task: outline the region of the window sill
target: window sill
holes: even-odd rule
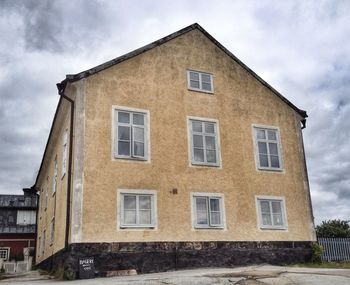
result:
[[[282,168],[271,168],[259,167],[257,168],[259,171],[274,172],[284,172],[284,169]]]
[[[149,162],[149,159],[143,158],[126,157],[124,156],[114,156],[113,159],[115,161],[119,161],[136,162],[141,162],[146,163],[144,162]]]
[[[156,228],[156,226],[154,225],[148,225],[150,226],[144,225],[140,226],[134,225],[126,225],[124,226],[125,225],[121,226],[120,227],[121,230],[136,229],[152,229],[152,230]]]
[[[260,226],[260,229],[263,230],[275,230],[286,231],[288,228],[284,226],[279,227],[269,226]]]
[[[200,167],[208,167],[215,168],[219,168],[222,166],[219,164],[215,164],[205,163],[191,162],[191,166]]]
[[[198,89],[188,87],[188,90],[191,91],[202,93],[205,93],[210,95],[214,95],[214,91],[210,91],[206,90]]]
[[[194,226],[194,229],[197,230],[223,230],[224,228],[224,226]]]

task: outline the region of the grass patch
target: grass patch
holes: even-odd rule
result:
[[[321,268],[340,269],[350,269],[350,262],[323,262],[321,263],[302,263],[294,265],[296,267],[317,268]]]

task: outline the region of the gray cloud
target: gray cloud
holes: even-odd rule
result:
[[[331,218],[350,219],[350,184],[350,143],[350,37],[350,1],[202,1],[198,0],[188,1],[108,1],[104,0],[86,1],[43,0],[11,1],[2,0],[0,4],[0,32],[2,36],[0,49],[0,192],[17,192],[23,187],[32,185],[39,166],[58,98],[55,83],[63,79],[65,74],[79,72],[134,49],[197,21],[210,33],[257,73],[299,107],[308,111],[309,117],[307,127],[304,131],[306,153],[316,222]]]

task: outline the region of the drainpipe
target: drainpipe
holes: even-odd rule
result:
[[[70,126],[69,147],[69,158],[68,167],[67,188],[67,199],[66,218],[66,222],[65,243],[65,249],[68,249],[68,244],[70,229],[70,220],[71,198],[71,186],[72,166],[72,162],[73,140],[73,133],[74,111],[74,102],[71,98],[67,97],[64,93],[65,87],[66,86],[61,83],[62,84],[57,84],[58,92],[59,95],[70,103],[71,109],[70,107],[71,112],[70,121]]]

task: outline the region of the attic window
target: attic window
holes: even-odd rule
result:
[[[213,93],[213,78],[212,74],[196,71],[189,70],[187,71],[188,89],[190,90],[203,92],[208,93]]]

